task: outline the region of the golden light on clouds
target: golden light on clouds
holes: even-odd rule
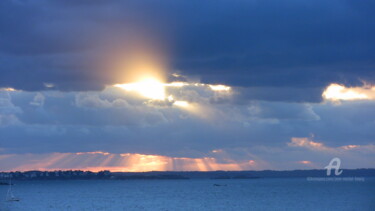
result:
[[[323,151],[335,153],[343,152],[353,150],[358,150],[362,151],[375,152],[375,146],[371,144],[367,145],[347,145],[336,147],[330,147],[321,142],[317,142],[312,139],[313,138],[307,137],[292,137],[290,142],[286,144],[290,147],[299,147],[317,151]]]
[[[292,141],[288,143],[288,146],[297,147],[303,147],[312,149],[317,150],[325,150],[326,148],[323,143],[313,141],[312,138],[306,137],[292,137],[291,140]]]
[[[346,150],[350,150],[362,147],[359,145],[347,145],[345,146],[341,146],[342,149]]]
[[[201,105],[197,102],[192,102],[185,100],[190,98],[189,94],[192,94],[194,96],[193,100],[200,92],[207,93],[212,93],[223,94],[223,96],[228,96],[228,94],[231,94],[231,87],[223,85],[217,85],[198,83],[185,82],[177,81],[168,83],[164,83],[161,79],[151,77],[147,77],[132,83],[116,84],[112,86],[120,88],[127,92],[133,92],[144,98],[151,100],[162,101],[179,108],[190,111],[192,113],[203,113],[199,112],[206,106]],[[206,98],[204,95],[202,98]]]
[[[324,91],[322,95],[324,99],[329,100],[335,101],[342,100],[371,100],[375,99],[375,86],[372,86],[366,85],[362,87],[346,87],[342,85],[338,84],[330,84]]]
[[[17,91],[16,89],[9,87],[5,88],[0,88],[0,91],[6,91],[10,92]]]
[[[189,82],[184,82],[178,81],[167,83],[163,83],[163,81],[156,78],[148,77],[139,81],[131,83],[117,84],[112,86],[123,90],[125,95],[128,93],[130,94],[134,94],[144,100],[144,104],[152,107],[163,108],[168,107],[185,111],[186,111],[196,117],[203,119],[209,120],[215,117],[216,110],[211,105],[210,99],[223,97],[224,98],[230,97],[232,93],[231,87],[223,85],[217,85]]]

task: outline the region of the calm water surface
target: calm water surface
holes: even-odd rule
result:
[[[14,194],[22,200],[18,202],[5,202],[7,186],[0,186],[0,193],[4,196],[0,201],[0,211],[42,211],[69,210],[73,211],[94,210],[375,210],[375,178],[368,178],[363,182],[323,182],[311,181],[302,178],[298,179],[265,179],[243,180],[137,180],[116,181],[104,180],[80,181],[15,181]],[[213,185],[218,184],[223,186]]]

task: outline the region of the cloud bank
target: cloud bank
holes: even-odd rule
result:
[[[354,100],[341,102],[303,103],[264,101],[251,101],[245,104],[238,103],[235,94],[237,90],[232,88],[230,92],[214,90],[207,85],[187,85],[185,86],[166,86],[166,95],[173,95],[173,99],[153,100],[137,93],[113,86],[108,87],[102,91],[80,92],[70,92],[50,91],[30,92],[11,90],[2,90],[0,101],[0,121],[2,165],[7,170],[29,168],[51,169],[62,168],[80,168],[87,164],[93,168],[96,163],[89,160],[104,162],[97,166],[100,169],[108,168],[112,169],[143,170],[135,167],[140,163],[131,164],[122,160],[121,155],[127,154],[131,157],[150,156],[162,164],[149,167],[153,169],[182,170],[185,164],[186,170],[217,170],[221,168],[229,170],[315,168],[324,167],[331,156],[339,156],[343,159],[347,158],[347,167],[374,167],[374,138],[375,100]],[[39,162],[16,166],[9,166],[8,162],[15,163],[18,159],[33,157]],[[59,162],[47,163],[55,155],[57,160],[71,159],[75,162],[59,166]],[[184,106],[174,105],[176,101],[188,103]],[[323,140],[318,142],[308,138],[312,133],[316,139]]]
[[[341,157],[343,168],[374,167],[375,107],[375,21],[375,1],[340,0],[244,1],[175,1],[127,0],[56,1],[1,0],[0,8],[0,170],[13,170],[73,168],[132,170],[219,170],[322,168],[334,157]]]
[[[108,85],[127,82],[128,77],[125,73],[127,68],[134,68],[133,60],[157,61],[158,65],[171,74],[177,70],[188,76],[200,78],[200,82],[214,84],[226,84],[230,86],[251,88],[252,94],[242,96],[253,99],[313,102],[322,101],[321,92],[324,87],[334,82],[348,86],[359,86],[363,79],[374,84],[375,35],[374,14],[375,4],[371,1],[329,1],[314,0],[281,2],[277,1],[211,1],[199,2],[199,7],[196,1],[176,2],[171,0],[156,2],[147,0],[139,1],[36,1],[19,1],[5,0],[0,2],[0,27],[2,31],[0,39],[0,87],[10,87],[22,90],[42,90],[51,89],[69,91],[102,90]]]

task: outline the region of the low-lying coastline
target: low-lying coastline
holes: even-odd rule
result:
[[[164,171],[136,172],[119,172],[101,171],[97,172],[77,170],[39,171],[26,171],[22,172],[18,171],[12,172],[0,172],[0,185],[8,185],[10,184],[6,181],[11,178],[13,180],[73,180],[77,179],[86,180],[95,179],[118,180],[166,180],[171,179],[175,180],[184,179],[248,179],[271,178],[290,178],[297,177],[295,178],[310,177],[322,177],[326,176],[326,170],[322,169],[316,169],[314,170],[300,170],[278,171],[271,170],[257,171],[183,171],[179,172],[175,171]],[[339,176],[346,177],[375,177],[375,169],[344,169],[344,173]]]

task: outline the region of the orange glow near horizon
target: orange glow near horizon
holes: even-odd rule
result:
[[[302,161],[298,161],[298,163],[303,164],[311,164],[313,162],[305,160],[304,160]]]
[[[241,170],[247,170],[254,169],[256,162],[253,160],[241,162],[237,162],[229,160],[224,163],[220,162],[215,158],[211,157],[194,158],[170,157],[159,155],[149,155],[133,153],[118,154],[114,154],[106,152],[99,152],[58,153],[44,154],[39,154],[35,155],[29,154],[13,156],[4,156],[0,157],[0,161],[8,162],[21,156],[27,157],[28,163],[23,161],[21,165],[10,169],[2,169],[9,171],[48,170],[48,171],[61,170],[87,170],[95,172],[105,170],[121,172],[135,172],[158,171],[205,171],[228,170],[234,171]]]

